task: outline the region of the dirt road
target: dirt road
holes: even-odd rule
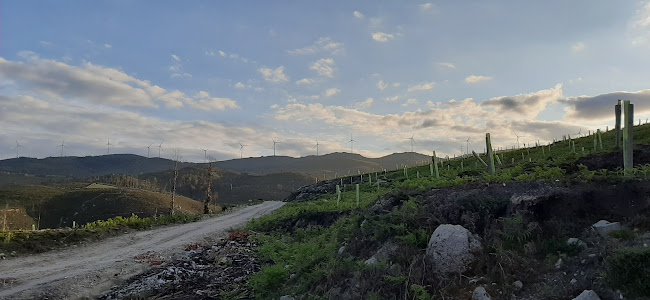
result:
[[[0,299],[69,299],[93,297],[130,277],[147,269],[149,264],[137,261],[135,257],[141,255],[169,258],[175,255],[182,255],[185,245],[196,242],[200,242],[224,236],[228,229],[244,225],[250,220],[273,211],[283,206],[283,202],[268,201],[258,205],[246,207],[225,215],[192,223],[172,226],[127,234],[77,248],[73,248],[36,255],[5,260],[0,260]]]

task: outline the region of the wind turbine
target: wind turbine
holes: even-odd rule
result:
[[[243,148],[248,145],[246,145],[240,144],[242,143],[238,141],[238,143],[240,146],[240,159],[243,159]]]
[[[407,138],[406,139],[410,140],[411,148],[411,152],[415,152],[413,150],[413,145],[415,142],[414,138],[414,134],[411,136],[413,137]]]
[[[319,147],[320,145],[317,138],[316,140],[316,144],[314,145],[314,149],[315,147],[317,152],[316,155],[317,156],[319,156]]]
[[[274,140],[273,141],[273,149],[274,153],[273,156],[276,156],[276,144],[281,142],[278,142]]]
[[[146,147],[148,149],[148,153],[147,156],[149,159],[150,155],[150,149],[153,144],[153,143]]]
[[[63,152],[65,147],[66,149],[65,143],[64,145],[64,141],[61,142],[63,143],[59,145],[56,147],[61,147],[61,157],[63,157]]]
[[[352,135],[351,133],[351,137],[349,141],[347,142],[350,143],[351,147],[351,153],[355,153],[353,151],[353,144],[357,141],[353,139]]]
[[[16,139],[16,158],[19,158],[19,148],[23,147],[24,149],[24,146],[20,145]]]
[[[159,159],[161,156],[162,145],[164,141],[165,140],[162,140],[158,147],[159,149]]]
[[[107,155],[110,154],[110,147],[112,144],[110,142],[110,138],[109,138],[106,145],[107,147]]]
[[[468,137],[466,141],[466,154],[469,154],[469,145],[471,144],[470,139],[470,137]]]
[[[202,149],[204,152],[204,163],[207,162],[207,153],[208,149]]]
[[[513,130],[513,134],[516,136],[517,140],[517,149],[521,148],[519,146],[519,138],[525,137],[526,136],[521,136],[517,135]]]
[[[579,136],[577,137],[580,138],[581,134],[581,128],[580,128],[578,133],[575,134]]]

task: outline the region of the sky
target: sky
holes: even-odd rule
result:
[[[412,151],[425,154],[458,155],[469,150],[484,151],[485,133],[490,132],[493,148],[502,148],[525,143],[542,142],[614,126],[613,107],[619,98],[633,101],[636,120],[650,118],[650,1],[438,1],[59,1],[5,0],[0,6],[0,158],[61,156],[81,156],[124,153],[172,158],[178,152],[184,161],[202,162],[206,154],[216,160],[273,155],[274,140],[276,154],[296,157],[350,151],[369,157]]]

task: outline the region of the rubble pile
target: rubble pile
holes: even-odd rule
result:
[[[197,244],[187,245],[184,255],[166,261],[157,259],[151,261],[154,268],[144,273],[134,277],[124,284],[114,288],[102,295],[99,299],[116,299],[142,297],[149,299],[221,299],[222,293],[245,286],[251,275],[261,270],[261,263],[255,255],[254,250],[258,243],[249,240],[247,232],[235,232],[227,239],[221,239],[211,245],[204,246]],[[143,255],[138,255],[136,259],[143,262]],[[145,257],[152,257],[152,253],[147,253]]]

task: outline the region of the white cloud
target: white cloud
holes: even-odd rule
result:
[[[576,53],[581,52],[584,50],[585,50],[586,46],[583,42],[578,42],[571,46],[571,48],[572,52]]]
[[[221,98],[211,97],[206,91],[201,91],[195,95],[194,99],[190,99],[186,100],[186,103],[193,108],[206,111],[217,110],[235,109],[239,107],[234,100],[227,98]]]
[[[108,49],[108,48],[112,48],[112,45],[107,43],[106,44],[105,42],[104,47]]]
[[[407,90],[407,92],[421,91],[431,90],[435,86],[435,82],[428,82],[430,83],[426,83],[409,87]]]
[[[419,6],[420,10],[424,11],[429,10],[434,6],[432,3],[423,3],[425,4],[420,4]]]
[[[175,60],[179,62],[181,61],[180,57],[174,54],[171,54],[171,57]]]
[[[381,42],[386,42],[394,38],[394,35],[382,32],[376,32],[372,34],[372,38],[376,41]]]
[[[40,41],[40,44],[44,46],[48,47],[52,45],[52,43],[47,41]]]
[[[221,51],[218,51],[219,55],[223,57],[227,56],[227,54],[223,51],[219,50]]]
[[[393,83],[393,87],[398,87],[402,84],[397,82],[395,83]]]
[[[278,83],[285,82],[289,80],[289,77],[285,74],[284,73],[284,66],[279,67],[275,69],[267,68],[259,68],[258,70],[262,75],[266,81],[274,83]]]
[[[338,94],[340,94],[341,90],[337,88],[330,88],[325,91],[325,95],[326,97],[330,97],[334,96]]]
[[[242,82],[238,82],[235,84],[235,88],[240,89],[244,89],[245,87],[245,86]]]
[[[492,77],[487,76],[483,76],[479,75],[480,76],[474,75],[469,75],[465,80],[466,83],[471,83],[469,84],[477,83],[479,82],[492,80]]]
[[[641,2],[641,7],[637,10],[630,23],[629,28],[629,33],[632,37],[632,45],[646,45],[650,44],[650,1],[646,1],[645,3]]]
[[[191,78],[192,76],[191,74],[183,72],[184,73],[173,73],[171,76],[171,78]]]
[[[418,104],[418,100],[413,98],[409,99],[404,103],[401,105],[405,107],[411,105],[416,105]]]
[[[498,114],[508,115],[511,119],[535,119],[540,113],[546,109],[547,105],[554,103],[560,100],[563,95],[562,84],[557,84],[554,88],[538,91],[533,93],[498,97],[484,101],[481,105],[483,107],[496,109]]]
[[[359,19],[364,18],[364,15],[358,11],[354,11],[353,13],[354,17],[359,18]]]
[[[374,103],[374,99],[369,97],[365,101],[356,103],[355,106],[356,108],[361,109],[365,109],[371,107]]]
[[[310,67],[311,70],[315,70],[319,75],[332,78],[334,77],[333,72],[334,74],[334,66],[335,62],[332,58],[329,58],[325,59],[320,59],[312,64]]]
[[[439,62],[437,63],[436,64],[436,65],[447,68],[452,69],[456,69],[456,67],[453,63],[445,62]]]
[[[382,91],[389,85],[386,83],[382,80],[380,80],[377,84],[378,89],[382,90]]]
[[[335,42],[329,37],[322,37],[315,41],[312,45],[297,49],[292,50],[288,50],[287,53],[294,55],[307,55],[314,54],[322,52],[327,52],[331,54],[337,54],[343,51],[344,44],[340,42]]]
[[[316,82],[312,79],[307,78],[303,78],[295,82],[296,85],[309,85],[314,83]]]
[[[383,99],[388,102],[393,102],[398,101],[400,97],[398,96],[394,96],[392,97],[387,97]]]
[[[36,97],[60,103],[73,103],[80,105],[87,103],[97,106],[101,105],[106,108],[115,107],[158,107],[158,102],[162,103],[168,108],[183,108],[184,104],[195,105],[205,108],[219,109],[236,108],[236,103],[227,101],[222,98],[202,97],[198,99],[194,99],[177,90],[170,92],[156,85],[152,85],[149,81],[137,79],[116,69],[99,66],[88,63],[81,66],[71,66],[57,61],[33,58],[26,62],[12,62],[0,58],[0,79],[7,79],[16,82],[16,92],[29,96]]]

